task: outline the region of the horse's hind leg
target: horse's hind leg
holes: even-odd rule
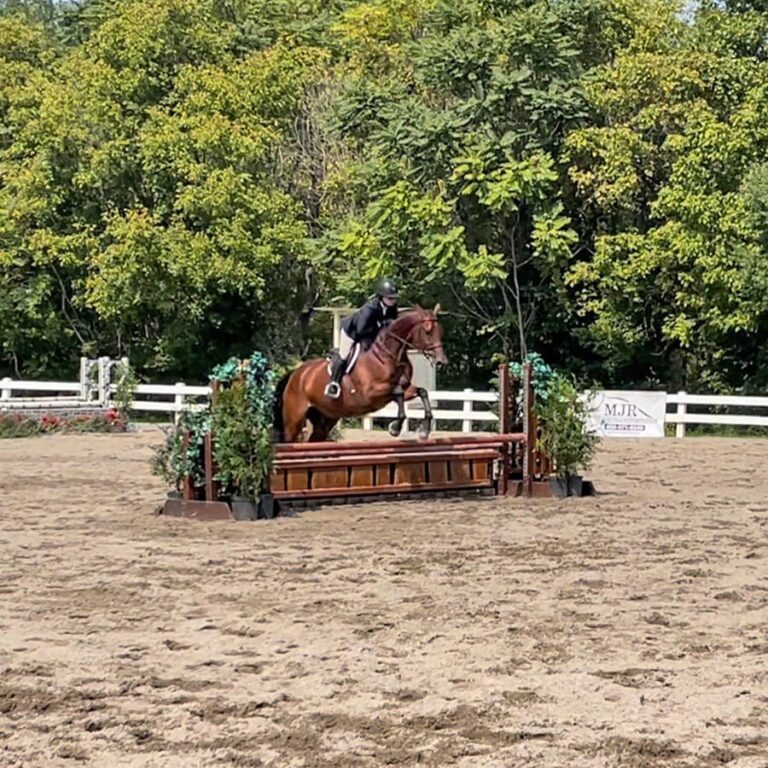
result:
[[[299,442],[306,424],[307,416],[307,404],[302,402],[298,408],[295,400],[290,404],[289,408],[284,401],[283,408],[283,433],[284,441],[288,443]]]
[[[310,407],[307,415],[309,420],[312,425],[312,432],[309,438],[309,442],[323,442],[328,440],[330,434],[338,420],[333,418],[328,417],[319,412],[316,408]]]

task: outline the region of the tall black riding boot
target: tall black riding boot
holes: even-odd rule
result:
[[[325,390],[326,396],[332,399],[338,399],[341,394],[341,388],[340,383],[343,376],[347,361],[336,354],[332,363],[331,372],[331,379]]]

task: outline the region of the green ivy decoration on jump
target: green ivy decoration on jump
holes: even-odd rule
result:
[[[514,362],[509,363],[510,376],[514,379],[523,380],[524,374],[524,364],[530,364],[532,369],[533,386],[537,400],[546,401],[554,382],[561,374],[557,373],[552,367],[547,364],[539,353],[529,353],[525,358],[524,363]]]
[[[599,440],[596,435],[587,429],[589,414],[588,408],[572,378],[555,370],[536,352],[526,355],[524,363],[510,363],[509,368],[512,377],[522,381],[524,376],[524,364],[529,363],[532,369],[532,382],[535,395],[535,413],[538,419],[539,428],[538,447],[554,461],[558,476],[565,477],[575,474],[580,469],[588,469],[593,461]]]
[[[152,472],[179,490],[185,477],[190,477],[197,488],[204,484],[203,449],[206,432],[214,431],[214,457],[218,470],[217,479],[225,491],[234,491],[254,497],[258,495],[271,471],[273,452],[271,437],[275,376],[266,359],[261,353],[255,352],[245,362],[233,357],[214,368],[209,377],[209,381],[221,384],[216,403],[208,410],[184,411],[162,445],[156,447],[151,462]],[[189,434],[188,446],[184,448],[184,434]]]
[[[202,459],[202,451],[206,432],[211,428],[211,413],[207,411],[184,411],[175,426],[167,432],[165,442],[153,448],[153,456],[150,462],[152,473],[161,477],[165,482],[174,486],[175,490],[180,491],[184,477],[189,475],[194,486],[202,486],[204,482],[204,475]],[[184,433],[189,433],[189,441],[186,451],[184,447]]]
[[[177,476],[183,478],[186,474],[191,477],[195,486],[201,486],[204,482],[204,473],[201,458],[204,444],[205,434],[210,430],[212,419],[210,411],[188,411],[183,413],[178,425],[176,432],[178,436],[178,448],[173,459],[173,469]],[[189,434],[189,441],[186,452],[183,447],[183,435],[186,430]]]
[[[255,351],[248,360],[243,363],[234,358],[213,370],[210,378],[222,385],[213,413],[214,453],[218,470],[217,478],[223,487],[255,499],[262,490],[271,471],[273,457],[272,432],[275,376],[263,354]]]

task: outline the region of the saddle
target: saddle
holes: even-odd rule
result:
[[[360,343],[355,343],[353,346],[347,361],[343,376],[344,375],[348,375],[352,373],[359,357],[362,348]],[[328,371],[331,376],[333,365],[339,359],[338,350],[334,350],[328,357]]]

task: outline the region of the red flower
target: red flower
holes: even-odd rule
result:
[[[40,425],[43,430],[48,431],[53,431],[61,427],[64,422],[60,417],[50,414],[43,414],[40,419]]]

